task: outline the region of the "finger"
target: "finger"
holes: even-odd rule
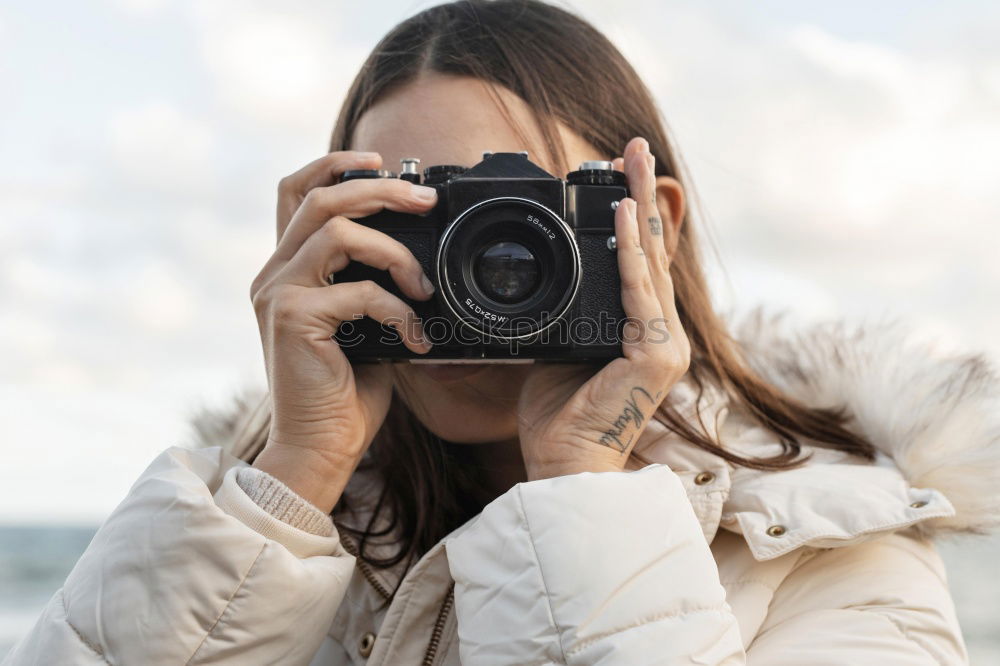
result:
[[[283,266],[274,279],[281,282],[310,287],[326,285],[329,274],[343,269],[352,260],[389,272],[393,279],[406,295],[412,298],[423,300],[431,296],[434,289],[430,280],[426,277],[420,264],[410,250],[399,241],[378,230],[360,224],[338,215],[328,221],[309,237],[296,254]]]
[[[424,335],[420,319],[407,304],[372,281],[362,281],[304,289],[295,301],[294,306],[301,316],[313,316],[329,325],[331,333],[336,332],[342,322],[367,316],[396,330],[407,348],[416,353],[424,354],[432,347]]]
[[[354,218],[370,215],[385,209],[414,214],[426,212],[437,202],[437,194],[434,188],[411,183],[402,179],[388,178],[352,180],[329,187],[320,187],[310,190],[292,219],[278,244],[275,254],[279,259],[286,260],[291,258],[306,239],[328,220],[337,215]]]
[[[631,196],[636,200],[638,208],[637,215],[640,225],[640,236],[650,264],[650,269],[658,288],[663,285],[669,266],[663,235],[663,224],[657,204],[656,193],[655,158],[650,152],[647,142],[641,138],[628,143],[624,160],[624,167]]]
[[[626,146],[624,159],[626,176],[631,194],[636,198],[640,240],[647,259],[650,274],[664,318],[655,324],[659,331],[657,337],[679,339],[683,335],[677,313],[673,281],[669,271],[669,259],[662,234],[662,226],[656,200],[655,159],[648,149],[648,144],[644,139],[636,138]]]
[[[279,183],[277,213],[277,239],[281,238],[288,224],[307,192],[314,188],[334,184],[342,173],[349,169],[377,169],[381,167],[382,159],[378,153],[354,151],[335,151],[315,160],[296,172],[282,179]]]
[[[612,168],[617,171],[624,172],[624,158],[621,157],[617,157],[612,160]]]
[[[675,381],[686,371],[690,362],[690,342],[684,330],[677,311],[673,281],[667,270],[657,277],[648,256],[644,258],[653,300],[657,307],[642,299],[645,291],[635,290],[634,295],[636,305],[630,305],[626,288],[626,279],[622,278],[622,294],[624,311],[630,319],[624,330],[623,351],[626,360],[639,361],[643,369],[639,374],[668,377],[668,382]],[[643,226],[637,215],[638,206],[633,204],[628,212],[633,214],[632,225],[624,225],[623,231],[635,233],[624,244],[637,243],[645,255],[641,234]],[[632,270],[632,276],[639,280],[643,275],[636,265]],[[624,257],[619,254],[619,270],[622,271],[622,261],[628,258],[628,252]],[[618,232],[618,220],[616,216],[616,237]],[[643,312],[657,314],[643,316]],[[660,244],[654,242],[654,247],[658,248]],[[619,241],[619,252],[623,244]]]
[[[421,213],[433,206],[437,199],[436,189],[412,184],[400,179],[358,179],[328,187],[313,188],[305,197],[279,241],[275,251],[261,270],[251,285],[251,298],[263,285],[268,283],[295,254],[306,240],[327,221],[338,215],[360,217],[377,212],[385,208],[402,212]]]
[[[642,137],[637,137],[632,138],[626,145],[625,149],[623,151],[623,157],[626,161],[632,153],[648,150],[648,142]]]
[[[651,327],[663,320],[663,311],[656,293],[639,236],[639,224],[636,217],[636,201],[625,197],[617,208],[615,218],[615,228],[622,303],[627,320],[623,334],[623,351],[628,358],[645,351]]]
[[[678,315],[673,280],[669,270],[669,261],[662,235],[653,234],[654,226],[650,221],[651,216],[656,215],[659,222],[655,199],[654,157],[648,152],[648,144],[643,140],[633,140],[626,148],[625,167],[631,193],[636,197],[636,217],[639,242],[645,255],[647,268],[660,309],[660,314],[654,319],[645,320],[642,330],[631,329],[632,335],[627,337],[637,338],[642,344],[623,348],[625,352],[652,358],[669,357],[679,363],[689,355],[689,342]],[[640,197],[646,198],[647,204],[643,206]]]

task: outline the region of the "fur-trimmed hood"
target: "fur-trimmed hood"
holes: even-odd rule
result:
[[[912,487],[936,489],[945,495],[955,508],[955,516],[936,519],[926,532],[959,532],[986,533],[1000,525],[1000,374],[983,353],[941,354],[929,343],[915,341],[906,321],[898,318],[852,323],[843,319],[796,327],[789,324],[787,313],[769,313],[758,307],[732,325],[733,336],[746,348],[748,361],[763,377],[813,407],[844,405],[853,419],[847,427],[865,437],[892,460]]]
[[[899,319],[851,323],[844,319],[795,326],[787,312],[771,312],[759,307],[742,316],[726,315],[733,336],[744,349],[750,365],[769,381],[812,407],[845,407],[851,418],[848,428],[865,437],[891,461],[911,488],[938,491],[955,510],[939,512],[916,528],[926,536],[950,533],[985,533],[1000,525],[1000,376],[984,354],[941,355],[929,344],[915,342],[905,322]],[[222,446],[239,456],[267,426],[267,401],[264,393],[259,389],[245,391],[228,410],[202,411],[192,420],[196,446]]]

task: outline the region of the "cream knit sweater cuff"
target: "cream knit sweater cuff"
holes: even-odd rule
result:
[[[252,501],[272,516],[291,526],[316,535],[326,537],[334,535],[334,526],[331,517],[299,495],[278,479],[263,471],[253,467],[242,467],[237,471],[236,482]]]

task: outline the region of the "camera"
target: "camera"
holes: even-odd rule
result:
[[[362,178],[400,178],[435,188],[439,198],[434,208],[423,215],[384,210],[355,221],[383,232],[410,249],[436,288],[430,301],[415,301],[402,294],[387,272],[354,261],[327,278],[330,283],[372,280],[413,307],[433,348],[423,356],[406,349],[395,329],[366,317],[343,322],[334,336],[348,358],[358,362],[407,359],[446,362],[588,361],[621,357],[621,337],[625,316],[622,308],[614,229],[615,208],[628,193],[624,174],[605,161],[585,162],[562,181],[529,160],[527,153],[485,153],[479,163],[471,167],[450,164],[430,166],[417,173],[418,158],[403,158],[399,175],[387,170],[349,170],[342,174],[341,181]]]

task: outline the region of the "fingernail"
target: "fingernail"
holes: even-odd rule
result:
[[[356,155],[358,159],[373,159],[378,156],[378,152],[358,152]]]
[[[635,200],[631,200],[630,211],[630,219],[635,230],[638,231],[637,207],[637,203]]]
[[[623,200],[626,208],[627,217],[631,220],[635,221],[637,208],[635,200],[631,198],[627,198]]]
[[[413,196],[422,201],[430,202],[435,201],[437,197],[437,193],[434,188],[415,184],[412,184],[412,188]]]
[[[430,295],[434,293],[435,289],[433,285],[425,274],[421,274],[421,284],[426,294]]]
[[[643,138],[640,138],[640,150],[648,152],[649,150],[649,144],[647,140]]]

